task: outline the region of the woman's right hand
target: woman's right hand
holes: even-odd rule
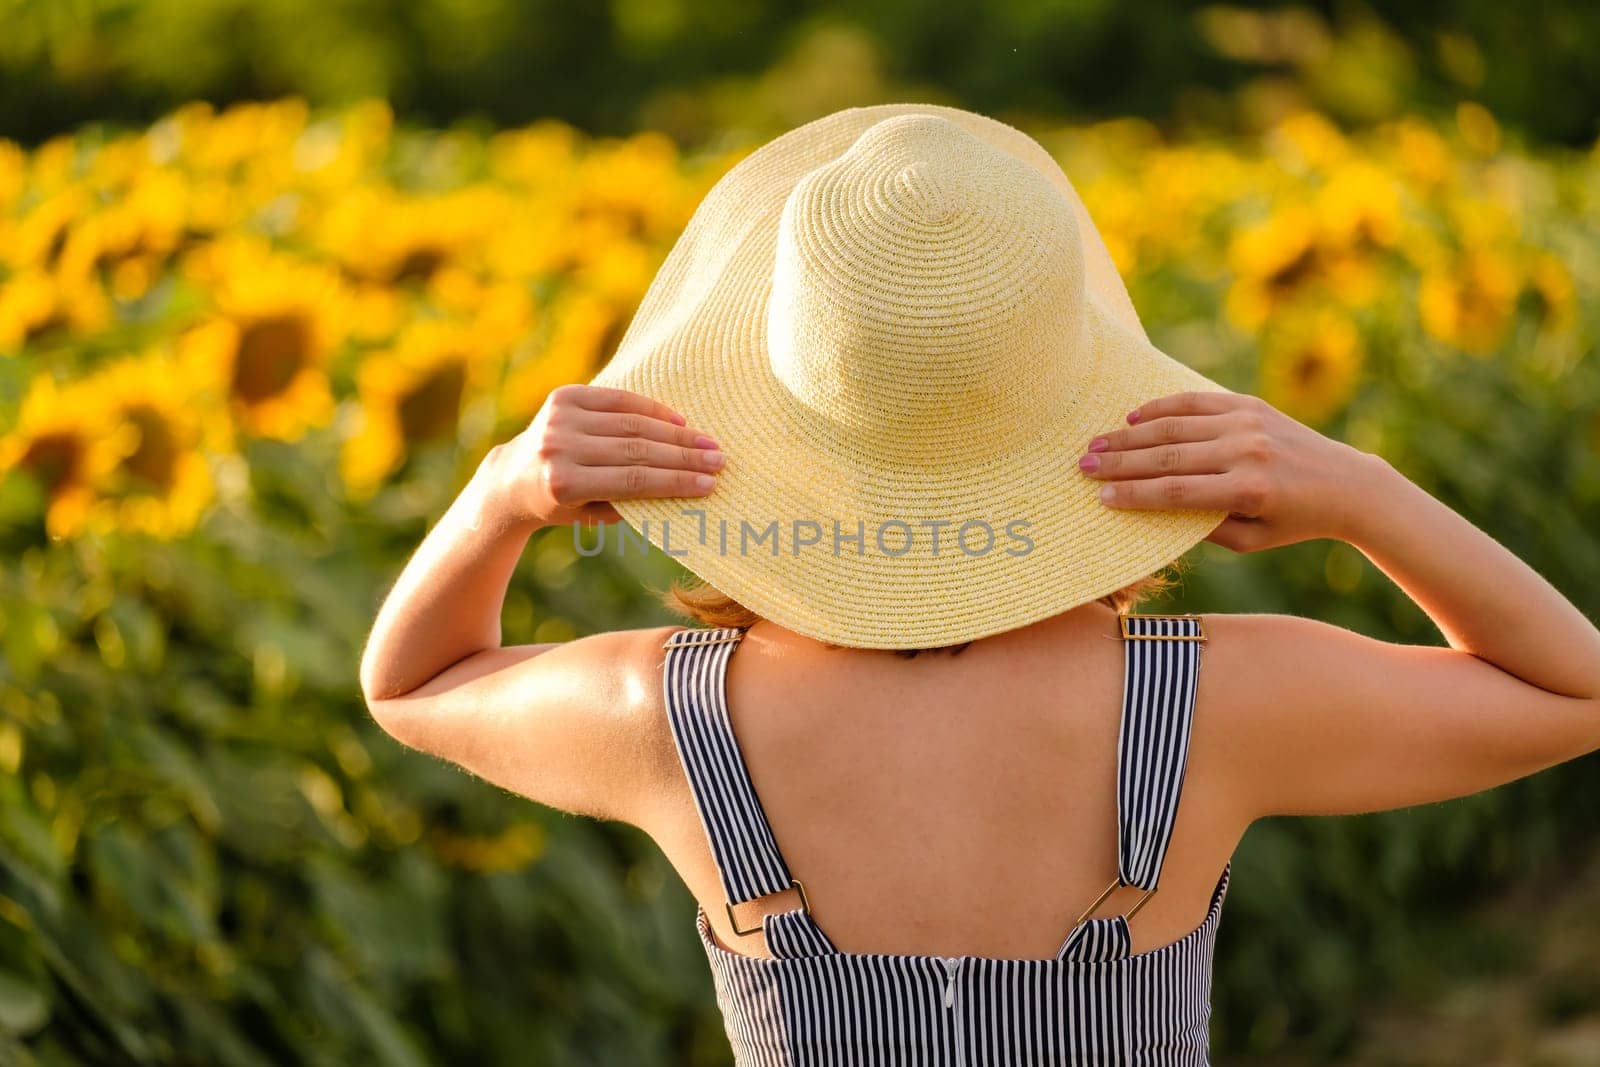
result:
[[[657,400],[626,390],[575,383],[553,389],[529,426],[513,438],[494,447],[485,460],[498,510],[518,522],[539,526],[622,521],[610,502],[622,499],[703,497],[714,488],[716,474],[724,468],[724,457],[713,440],[687,424],[684,417]]]
[[[1356,528],[1366,494],[1380,484],[1386,460],[1325,436],[1288,416],[1256,396],[1232,392],[1190,391],[1167,395],[1142,404],[1126,417],[1130,425],[1103,433],[1089,443],[1079,467],[1087,477],[1106,483],[1101,495],[1107,506],[1153,509],[1219,509],[1230,514],[1206,539],[1243,554],[1326,536],[1347,541]]]

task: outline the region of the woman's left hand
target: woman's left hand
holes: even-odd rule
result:
[[[1205,539],[1242,554],[1323,537],[1347,539],[1365,505],[1371,470],[1384,461],[1300,423],[1259,397],[1236,392],[1192,391],[1165,395],[1142,404],[1126,417],[1129,425],[1104,433],[1091,442],[1079,464],[1086,476],[1104,482],[1100,498],[1110,507],[1154,509],[1217,509],[1229,513]]]
[[[684,417],[658,401],[626,390],[571,383],[554,389],[529,426],[514,438],[494,447],[483,462],[494,467],[491,483],[498,504],[513,522],[549,526],[578,521],[589,523],[621,521],[609,500],[706,496],[714,486],[714,474],[723,467],[723,456],[714,440],[685,424]]]

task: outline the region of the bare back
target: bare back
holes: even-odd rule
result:
[[[783,854],[807,891],[814,915],[841,951],[1050,959],[1076,919],[1116,875],[1116,754],[1126,659],[1116,613],[1097,603],[977,642],[958,653],[927,653],[908,659],[886,652],[830,648],[764,621],[750,628],[729,664],[728,710],[749,772]],[[1226,743],[1206,709],[1227,698],[1226,685],[1202,658],[1188,768],[1159,890],[1129,923],[1136,954],[1177,941],[1203,922],[1217,879],[1247,825],[1218,770]],[[685,779],[648,827],[705,911],[718,942],[738,953],[768,957],[761,933],[734,934],[706,836]],[[791,906],[782,894],[740,909],[740,923],[748,929],[763,912]],[[1092,914],[1122,913],[1142,894],[1124,887]]]

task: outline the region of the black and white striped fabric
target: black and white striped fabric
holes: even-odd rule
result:
[[[1176,942],[1133,955],[1126,918],[1088,919],[1070,931],[1054,959],[1008,959],[844,953],[838,950],[802,905],[761,919],[771,959],[737,955],[716,942],[703,909],[697,909],[696,926],[709,958],[720,1008],[738,1067],[790,1067],[794,1065],[893,1065],[911,1067],[1084,1064],[1207,1064],[1213,947],[1232,864],[1223,868],[1202,924]],[[1172,832],[1188,755],[1200,653],[1198,621],[1191,616],[1125,615],[1125,685],[1118,748],[1119,880],[1148,890],[1156,886]],[[794,885],[745,766],[727,711],[725,671],[742,629],[679,630],[668,639],[664,675],[666,704],[677,745],[731,906],[782,892]]]

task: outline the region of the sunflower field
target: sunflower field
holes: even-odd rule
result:
[[[327,112],[290,99],[218,109],[193,103],[141,129],[90,127],[26,149],[0,140],[0,1062],[719,1064],[728,1056],[687,894],[654,847],[631,828],[576,819],[531,805],[395,743],[368,720],[356,677],[362,642],[388,583],[488,449],[523,428],[557,384],[587,380],[609,357],[656,268],[706,190],[750,145],[685,149],[659,133],[595,139],[552,119],[513,129],[407,127],[381,102]],[[1311,110],[1255,134],[1171,140],[1145,120],[1024,125],[1059,158],[1096,218],[1156,344],[1205,373],[1390,461],[1530,562],[1591,615],[1600,607],[1600,312],[1600,144],[1588,151],[1523,148],[1479,104],[1461,104],[1445,122],[1406,117],[1348,133]],[[1506,966],[1516,943],[1463,935],[1472,901],[1526,877],[1555,885],[1599,846],[1600,787],[1592,758],[1468,799],[1353,820],[1267,820],[1245,837],[1219,938],[1214,1044],[1217,1054],[1351,1054],[1368,1006],[1418,975]],[[1303,612],[1389,639],[1439,643],[1429,621],[1349,545],[1317,541],[1249,559],[1203,544],[1178,610]],[[670,560],[585,560],[554,530],[533,540],[505,602],[505,642],[560,641],[584,632],[667,621],[645,589],[674,575]],[[1600,987],[1569,983],[1548,1028],[1600,1010]]]

